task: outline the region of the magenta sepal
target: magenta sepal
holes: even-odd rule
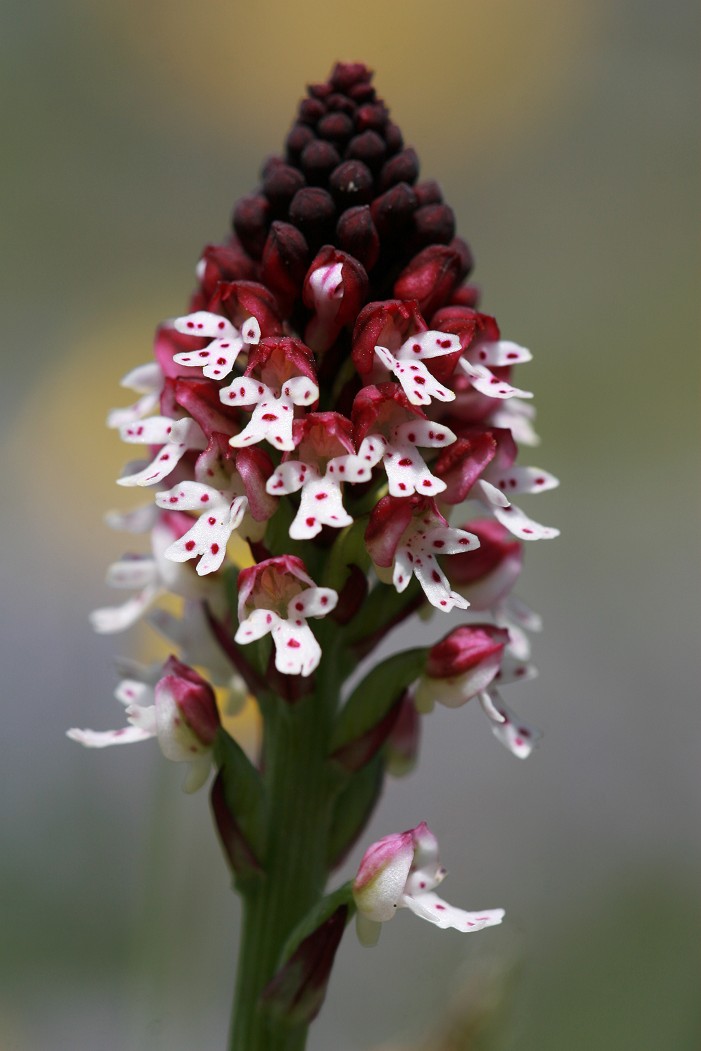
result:
[[[366,297],[368,284],[367,272],[355,257],[326,244],[314,259],[305,278],[302,295],[304,304],[314,313],[305,330],[305,341],[316,353],[323,354],[334,343],[342,329],[352,325]]]
[[[460,252],[450,246],[432,245],[419,252],[399,276],[394,285],[394,295],[401,299],[417,301],[419,309],[424,316],[429,317],[440,307],[444,305],[465,276],[464,261]]]
[[[203,250],[197,269],[197,274],[199,285],[191,300],[190,307],[191,312],[208,309],[220,282],[228,282],[252,279],[255,272],[255,266],[236,238],[232,237],[228,244],[218,245],[207,245]]]
[[[220,726],[220,719],[213,690],[209,683],[205,680],[192,668],[178,660],[175,656],[171,655],[163,666],[165,674],[159,681],[156,688],[169,690],[185,722],[189,728],[205,746],[210,747],[213,743]]]
[[[356,368],[366,383],[376,366],[375,347],[381,345],[391,351],[398,350],[409,337],[427,330],[427,325],[420,313],[416,302],[395,299],[367,304],[359,314],[354,328],[352,357]]]

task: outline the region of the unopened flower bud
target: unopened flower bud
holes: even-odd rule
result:
[[[342,248],[357,259],[364,267],[366,271],[372,270],[379,257],[380,249],[380,239],[368,205],[349,208],[343,213],[338,222],[336,232],[339,244]]]
[[[464,625],[453,630],[429,650],[425,673],[419,681],[415,694],[416,704],[420,711],[430,711],[436,701],[450,708],[459,707],[486,689],[498,673],[504,649],[510,639],[508,631],[490,624]]]
[[[436,310],[447,302],[460,281],[463,273],[462,259],[456,250],[444,245],[434,245],[426,248],[417,255],[399,276],[394,286],[394,295],[402,299],[418,301],[420,312],[427,317],[431,317]]]

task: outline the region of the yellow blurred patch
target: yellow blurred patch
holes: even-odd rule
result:
[[[592,33],[601,32],[606,8],[599,2],[548,0],[476,0],[435,0],[429,7],[421,0],[358,0],[341,6],[320,0],[291,3],[286,0],[237,4],[216,0],[204,6],[188,0],[175,5],[166,0],[148,0],[138,5],[118,3],[95,5],[86,2],[86,24],[107,35],[101,46],[127,48],[129,61],[138,63],[145,88],[161,101],[161,120],[179,122],[184,135],[190,120],[197,122],[199,143],[202,129],[209,127],[219,140],[236,142],[237,130],[266,154],[278,149],[307,81],[324,81],[336,60],[363,61],[376,70],[378,91],[391,105],[394,117],[420,151],[424,142],[440,153],[429,166],[444,173],[452,151],[484,154],[513,136],[525,136],[566,97],[576,54],[589,43]]]

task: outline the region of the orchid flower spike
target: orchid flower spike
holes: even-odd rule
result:
[[[488,926],[500,924],[504,915],[504,909],[490,909],[477,912],[469,912],[451,905],[439,897],[433,890],[445,879],[446,871],[440,864],[437,840],[425,822],[421,822],[416,828],[384,837],[369,847],[364,855],[353,884],[353,895],[357,909],[357,928],[359,939],[363,945],[370,946],[377,942],[382,923],[393,918],[398,908],[406,907],[419,917],[443,929],[451,928],[464,932],[474,932]]]

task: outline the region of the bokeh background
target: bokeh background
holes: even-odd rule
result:
[[[428,178],[438,178],[476,255],[485,309],[498,315],[505,336],[531,347],[536,357],[519,378],[536,391],[542,445],[534,460],[562,477],[562,488],[537,502],[534,515],[563,529],[561,539],[531,546],[519,593],[545,617],[535,654],[542,676],[508,698],[547,734],[533,758],[519,763],[497,744],[478,710],[438,711],[426,720],[422,762],[412,778],[392,785],[366,839],[427,820],[438,834],[450,874],[445,896],[468,907],[504,905],[506,925],[472,939],[439,933],[402,912],[371,953],[344,939],[327,1004],[311,1038],[311,1051],[440,1045],[433,1031],[453,1012],[464,1018],[464,1043],[440,1046],[498,1051],[699,1051],[701,904],[697,410],[698,386],[697,6],[690,0],[404,0],[205,2],[5,0],[0,38],[3,127],[3,500],[3,652],[0,1050],[5,1051],[173,1051],[224,1046],[235,961],[237,910],[208,818],[206,793],[187,798],[178,792],[180,773],[151,746],[85,753],[63,737],[68,725],[117,726],[112,655],[143,652],[144,634],[95,639],[87,612],[111,598],[102,583],[105,567],[127,547],[103,525],[103,510],[130,501],[113,485],[125,452],[103,426],[106,410],[127,400],[117,380],[148,357],[153,326],[185,305],[200,247],[225,233],[232,203],[255,184],[262,158],[279,150],[304,83],[323,79],[337,58],[366,61]]]

